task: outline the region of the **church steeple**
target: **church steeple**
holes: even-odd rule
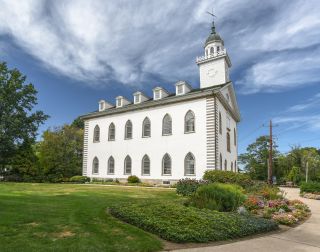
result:
[[[197,63],[199,67],[200,73],[200,87],[203,88],[211,86],[223,84],[229,81],[229,68],[231,67],[231,63],[229,57],[225,48],[224,47],[224,42],[220,35],[217,33],[215,24],[213,19],[211,27],[211,32],[205,42],[204,47],[205,51],[205,55],[197,58]]]

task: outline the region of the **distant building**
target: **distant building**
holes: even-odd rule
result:
[[[130,175],[136,175],[143,181],[154,183],[169,184],[183,178],[202,178],[205,171],[210,169],[237,171],[237,123],[241,120],[233,85],[229,78],[229,70],[231,63],[222,39],[216,31],[214,23],[212,23],[211,33],[205,42],[204,51],[204,56],[197,57],[196,61],[200,71],[200,88],[194,90],[186,81],[178,81],[175,85],[175,93],[171,94],[161,87],[153,88],[153,97],[149,98],[141,92],[133,93],[133,102],[122,96],[117,96],[114,105],[103,100],[99,101],[99,111],[82,116],[85,122],[83,170],[83,175],[93,178],[110,178],[124,180]]]

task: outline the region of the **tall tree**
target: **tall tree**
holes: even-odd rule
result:
[[[268,174],[268,169],[269,147],[269,136],[259,136],[254,143],[250,144],[247,148],[247,153],[241,154],[239,158],[240,163],[244,165],[244,169],[250,174],[252,178],[260,180],[267,180]],[[273,156],[275,159],[278,155],[277,146],[274,140],[273,145]]]
[[[6,166],[8,166],[21,147],[26,145],[28,143],[33,143],[35,139],[39,125],[43,123],[48,117],[41,111],[34,111],[34,107],[37,103],[37,91],[31,83],[25,85],[26,77],[16,69],[8,69],[6,63],[2,62],[0,65],[0,172],[3,171]]]
[[[39,149],[38,147],[39,154],[40,164],[44,174],[51,182],[59,182],[64,178],[68,178],[75,175],[81,175],[82,160],[83,138],[83,130],[73,126],[65,125],[62,127],[56,128],[52,130],[48,130],[43,133],[43,141],[39,143]]]

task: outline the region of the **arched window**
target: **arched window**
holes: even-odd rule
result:
[[[221,112],[219,112],[219,133],[222,134],[222,119]]]
[[[190,152],[186,155],[184,162],[185,175],[195,175],[195,159],[194,155]]]
[[[130,120],[129,119],[126,123],[125,128],[125,139],[132,139],[132,124]]]
[[[224,169],[223,168],[223,162],[222,155],[220,152],[220,170]]]
[[[234,164],[235,172],[237,172],[237,161],[235,161]]]
[[[150,137],[151,135],[151,123],[148,117],[146,117],[143,122],[142,131],[142,137]]]
[[[231,162],[231,171],[233,171],[233,162]]]
[[[172,133],[172,120],[170,115],[168,114],[166,114],[163,119],[162,131],[162,135],[171,135]]]
[[[234,144],[236,147],[237,139],[236,129],[234,127]]]
[[[132,164],[131,157],[128,155],[127,155],[124,162],[124,174],[126,175],[130,175],[132,170]]]
[[[171,156],[170,158],[169,154],[166,153],[163,158],[162,161],[162,175],[171,175]]]
[[[218,45],[217,47],[217,52],[219,52],[220,51],[220,47]]]
[[[230,139],[230,134],[228,131],[226,135],[227,143],[227,151],[230,152],[231,152]]]
[[[97,157],[96,156],[93,160],[92,173],[94,174],[98,174],[99,172],[99,161]]]
[[[214,52],[214,48],[212,46],[210,49],[210,54],[213,54]]]
[[[114,174],[114,171],[115,163],[114,159],[111,155],[108,160],[108,167],[107,174]]]
[[[225,160],[224,166],[224,170],[227,171],[227,160]]]
[[[144,155],[143,159],[142,160],[142,175],[150,175],[150,160],[148,156],[149,155]]]
[[[188,133],[195,132],[195,117],[194,113],[190,110],[186,113],[185,118],[185,133]]]
[[[99,142],[100,140],[100,129],[98,125],[96,125],[94,129],[94,133],[93,140],[95,142]]]
[[[108,136],[108,140],[110,141],[114,141],[115,139],[115,127],[114,123],[111,123],[109,126]]]

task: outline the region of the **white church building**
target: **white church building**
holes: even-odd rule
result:
[[[194,89],[185,81],[179,81],[175,83],[175,93],[170,93],[160,86],[153,89],[153,97],[149,98],[141,92],[134,92],[132,101],[122,96],[115,97],[115,105],[104,100],[99,101],[99,110],[81,117],[85,122],[84,136],[83,175],[92,178],[126,180],[128,176],[135,175],[145,182],[161,184],[169,184],[183,178],[192,178],[201,179],[206,170],[225,170],[237,172],[237,123],[241,120],[233,85],[229,78],[230,59],[224,46],[224,42],[215,29],[214,23],[212,23],[211,33],[205,43],[203,56],[195,58],[200,72],[200,88]]]

